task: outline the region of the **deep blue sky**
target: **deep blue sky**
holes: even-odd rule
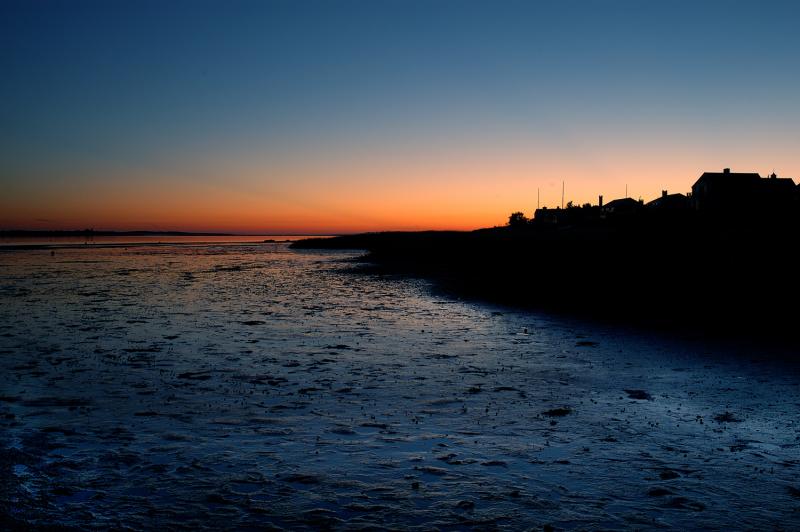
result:
[[[487,153],[487,161],[507,155],[529,171],[533,189],[544,179],[535,169],[563,166],[585,200],[594,195],[586,181],[593,172],[612,183],[617,172],[631,181],[632,157],[640,168],[656,168],[657,182],[643,181],[640,193],[652,193],[663,186],[665,161],[679,161],[673,170],[694,172],[674,178],[687,186],[703,164],[751,165],[741,170],[767,171],[769,165],[800,174],[800,156],[796,155],[800,114],[800,8],[796,2],[677,1],[427,2],[266,2],[97,2],[3,1],[0,16],[0,179],[8,195],[42,217],[50,204],[36,202],[37,190],[89,190],[98,179],[110,186],[153,185],[181,168],[184,186],[197,162],[222,168],[215,176],[196,177],[208,186],[240,187],[247,193],[269,184],[291,202],[302,202],[290,182],[335,186],[337,177],[324,178],[303,165],[309,160],[350,169],[361,154],[395,164],[385,176],[370,165],[373,180],[401,180],[397,160],[424,159],[440,154]],[[248,172],[234,175],[236,162],[247,161]],[[407,178],[413,181],[421,169],[410,165]],[[526,148],[537,162],[524,166]],[[0,215],[0,224],[25,224]],[[503,184],[504,175],[486,176]]]

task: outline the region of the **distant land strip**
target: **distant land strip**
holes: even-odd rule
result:
[[[198,232],[164,231],[110,231],[85,229],[87,230],[0,230],[0,238],[41,238],[68,237],[100,237],[131,236],[237,236],[232,233]]]

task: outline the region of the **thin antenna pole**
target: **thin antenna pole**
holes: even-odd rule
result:
[[[565,184],[563,180],[562,182],[562,196],[561,207],[563,210],[564,206],[564,196]]]
[[[540,206],[540,190],[537,186],[537,210],[539,210]]]

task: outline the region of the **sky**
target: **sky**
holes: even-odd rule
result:
[[[563,182],[566,201],[597,203],[597,196],[654,199],[664,190],[686,193],[702,171],[748,171],[800,178],[800,2],[744,1],[412,1],[88,1],[0,0],[0,229],[81,229],[221,231],[270,234],[325,234],[375,230],[464,229],[502,225],[511,212],[560,205]]]

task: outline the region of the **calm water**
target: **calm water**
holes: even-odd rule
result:
[[[35,524],[144,529],[212,527],[361,528],[372,525],[427,529],[562,527],[569,528],[797,528],[800,524],[800,377],[795,364],[771,361],[756,349],[715,347],[697,342],[680,342],[540,315],[438,297],[423,281],[349,274],[351,253],[291,252],[284,244],[219,244],[206,245],[13,251],[0,252],[0,515]]]

